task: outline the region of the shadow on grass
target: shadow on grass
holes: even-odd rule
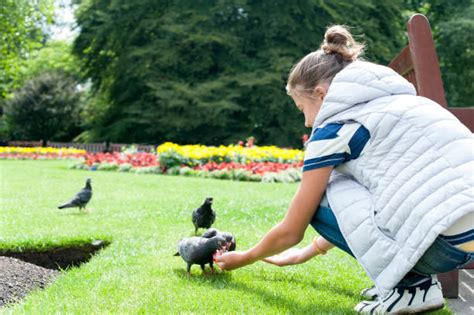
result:
[[[86,211],[83,211],[79,212],[61,212],[60,215],[69,216],[82,216],[90,214],[90,212],[89,211],[85,212]]]
[[[237,282],[232,279],[232,275],[228,272],[219,272],[209,275],[195,273],[188,275],[184,269],[174,269],[174,273],[179,277],[197,284],[209,286],[219,290],[226,289],[242,291],[247,294],[257,297],[266,304],[280,309],[286,313],[305,314],[318,314],[339,313],[344,314],[353,312],[352,308],[344,308],[340,306],[327,306],[302,304],[285,296],[284,292],[281,294],[260,287],[256,287],[242,282]],[[303,284],[312,286],[315,290],[324,291],[332,290],[339,295],[346,295],[354,298],[357,294],[339,286],[330,286],[319,284],[313,281],[298,281],[299,285]],[[269,281],[280,282],[297,281],[292,279],[275,277],[275,279],[268,279],[264,277],[256,277],[260,283]]]
[[[326,291],[333,292],[340,296],[343,295],[348,297],[357,299],[359,298],[359,294],[340,285],[334,281],[329,283],[326,282],[316,281],[309,278],[305,279],[289,279],[283,276],[275,276],[271,278],[259,276],[255,276],[261,281],[270,282],[296,282],[300,285],[303,285],[307,287],[310,286],[317,291]]]

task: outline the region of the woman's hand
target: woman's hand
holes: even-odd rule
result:
[[[252,263],[247,252],[235,251],[223,253],[219,250],[214,256],[214,262],[218,265],[220,269],[225,270],[231,270],[239,268]]]
[[[279,254],[262,259],[262,261],[279,266],[283,266],[292,265],[298,264],[302,262],[301,259],[302,251],[304,250],[297,248],[291,248]]]
[[[276,255],[262,259],[265,262],[279,266],[283,266],[299,264],[303,263],[307,261],[318,254],[318,253],[312,244],[311,244],[306,247],[301,249],[297,248],[291,248],[277,255]]]

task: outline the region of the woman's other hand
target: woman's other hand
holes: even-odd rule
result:
[[[299,264],[303,263],[307,261],[318,254],[313,245],[311,244],[306,247],[302,249],[296,248],[291,248],[279,254],[269,257],[262,259],[265,262],[279,266],[283,266]]]
[[[293,265],[301,263],[301,259],[302,251],[304,250],[297,248],[291,248],[279,254],[262,259],[262,261],[279,266],[282,266]]]

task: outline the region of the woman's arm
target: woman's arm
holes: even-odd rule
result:
[[[257,245],[247,251],[239,252],[231,252],[216,256],[215,261],[220,268],[226,270],[232,270],[252,263],[261,259],[281,252],[299,243],[304,236],[304,233],[318,206],[326,188],[333,165],[305,172],[304,171],[300,185],[292,201],[285,217],[282,221],[273,227],[261,240]]]

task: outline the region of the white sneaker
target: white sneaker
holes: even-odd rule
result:
[[[361,291],[360,296],[361,296],[366,299],[370,300],[374,300],[377,296],[378,298],[378,292],[375,286],[375,285],[373,286],[365,289]]]
[[[436,276],[434,276],[418,282],[419,283],[409,287],[393,289],[388,295],[382,298],[378,298],[374,301],[361,301],[354,309],[359,313],[382,314],[416,313],[436,310],[444,307],[444,301],[440,284],[437,280]]]

